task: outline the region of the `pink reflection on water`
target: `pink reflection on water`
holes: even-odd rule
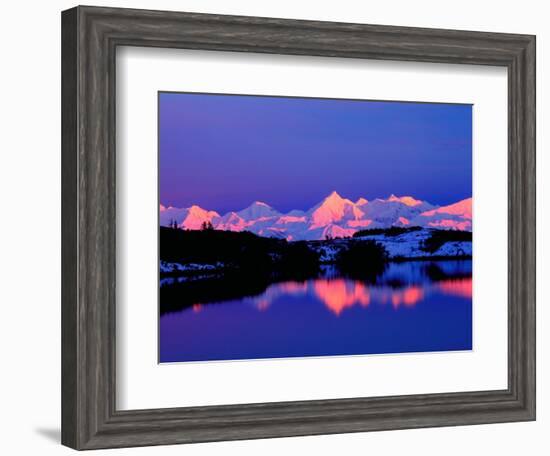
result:
[[[445,293],[454,295],[470,299],[472,298],[472,278],[465,278],[461,279],[455,279],[445,280],[438,283],[438,288]]]
[[[291,281],[272,285],[259,297],[253,298],[252,303],[260,311],[266,311],[276,299],[282,296],[297,296],[305,294],[312,295],[319,299],[328,310],[336,316],[340,316],[345,310],[357,306],[365,308],[375,302],[384,305],[391,305],[394,309],[414,307],[431,293],[435,291],[470,299],[472,298],[472,278],[456,279],[451,279],[426,285],[415,284],[399,288],[394,288],[387,285],[368,285],[363,282],[341,278],[335,279],[318,279],[301,282],[295,282]],[[200,311],[200,307],[195,310],[196,311]]]
[[[397,308],[401,306],[410,307],[414,307],[419,301],[423,299],[425,294],[423,288],[419,286],[409,286],[402,290],[392,290],[391,295],[391,302],[393,307]]]
[[[368,288],[360,282],[344,280],[344,279],[329,280],[325,279],[318,279],[313,282],[313,288],[318,298],[323,301],[324,305],[338,317],[344,309],[355,305],[359,305],[366,308],[370,303],[370,294]]]
[[[271,304],[271,300],[267,298],[261,298],[256,301],[256,307],[259,311],[263,311],[267,310],[270,306]]]

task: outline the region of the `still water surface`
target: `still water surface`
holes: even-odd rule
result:
[[[182,309],[163,312],[161,303],[160,332],[160,362],[223,360],[315,356],[371,354],[458,350],[470,350],[472,346],[472,260],[455,261],[415,261],[400,263],[390,263],[374,284],[342,277],[334,268],[326,268],[318,277],[303,281],[291,280],[269,284],[256,294],[224,300],[206,293],[196,295],[196,302],[186,304]],[[186,293],[186,283],[180,284],[174,279],[162,281],[162,289],[167,290],[179,284],[178,293]],[[202,278],[202,284],[208,285],[209,278]]]

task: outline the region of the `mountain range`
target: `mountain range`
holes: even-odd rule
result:
[[[344,198],[335,191],[307,211],[293,210],[284,214],[263,202],[256,201],[246,208],[236,212],[231,211],[222,216],[218,212],[202,208],[196,205],[186,208],[166,207],[160,204],[160,226],[173,226],[174,222],[181,228],[194,230],[201,229],[204,223],[211,223],[214,229],[236,231],[250,231],[261,236],[284,238],[290,241],[305,240],[319,240],[351,236],[361,229],[417,226],[431,228],[472,231],[472,198],[468,198],[447,206],[439,206],[408,196],[399,197],[392,195],[385,199],[378,198],[370,201],[362,197],[355,201]]]

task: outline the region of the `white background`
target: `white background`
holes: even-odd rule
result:
[[[60,62],[60,10],[73,6],[69,1],[11,3],[3,7],[1,87],[2,91],[0,148],[1,152],[0,187],[2,218],[0,242],[2,273],[1,302],[4,311],[0,331],[3,367],[0,383],[1,450],[7,454],[69,454],[70,450],[59,446],[60,394]],[[466,0],[445,5],[438,1],[361,2],[342,0],[338,2],[292,1],[199,0],[195,1],[102,1],[101,5],[326,20],[537,34],[538,204],[538,422],[327,436],[120,450],[112,450],[104,454],[223,454],[230,455],[335,453],[358,454],[385,454],[460,455],[487,452],[502,455],[549,453],[550,397],[548,393],[550,358],[549,314],[546,307],[549,297],[548,281],[550,250],[542,235],[549,228],[548,206],[550,187],[544,180],[550,173],[550,161],[544,153],[549,147],[550,134],[545,128],[550,101],[550,94],[543,82],[550,79],[548,42],[550,33],[545,2],[525,0],[520,2]]]
[[[118,409],[133,409],[299,400],[505,389],[507,384],[507,199],[507,76],[504,68],[323,58],[177,50],[122,48],[117,57],[117,392]],[[159,89],[170,91],[186,90],[195,92],[256,94],[467,103],[473,104],[473,233],[474,237],[473,312],[473,351],[452,352],[218,362],[157,364],[158,287],[157,252],[158,217],[157,180],[157,93]]]

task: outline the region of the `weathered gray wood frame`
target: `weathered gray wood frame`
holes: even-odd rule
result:
[[[535,36],[397,27],[91,7],[78,7],[62,12],[62,411],[62,443],[77,449],[86,449],[289,436],[516,421],[535,420]],[[505,390],[403,396],[124,411],[115,408],[115,97],[115,48],[120,45],[397,60],[505,66],[508,70],[509,98],[509,266],[508,301],[509,317],[509,387]]]

